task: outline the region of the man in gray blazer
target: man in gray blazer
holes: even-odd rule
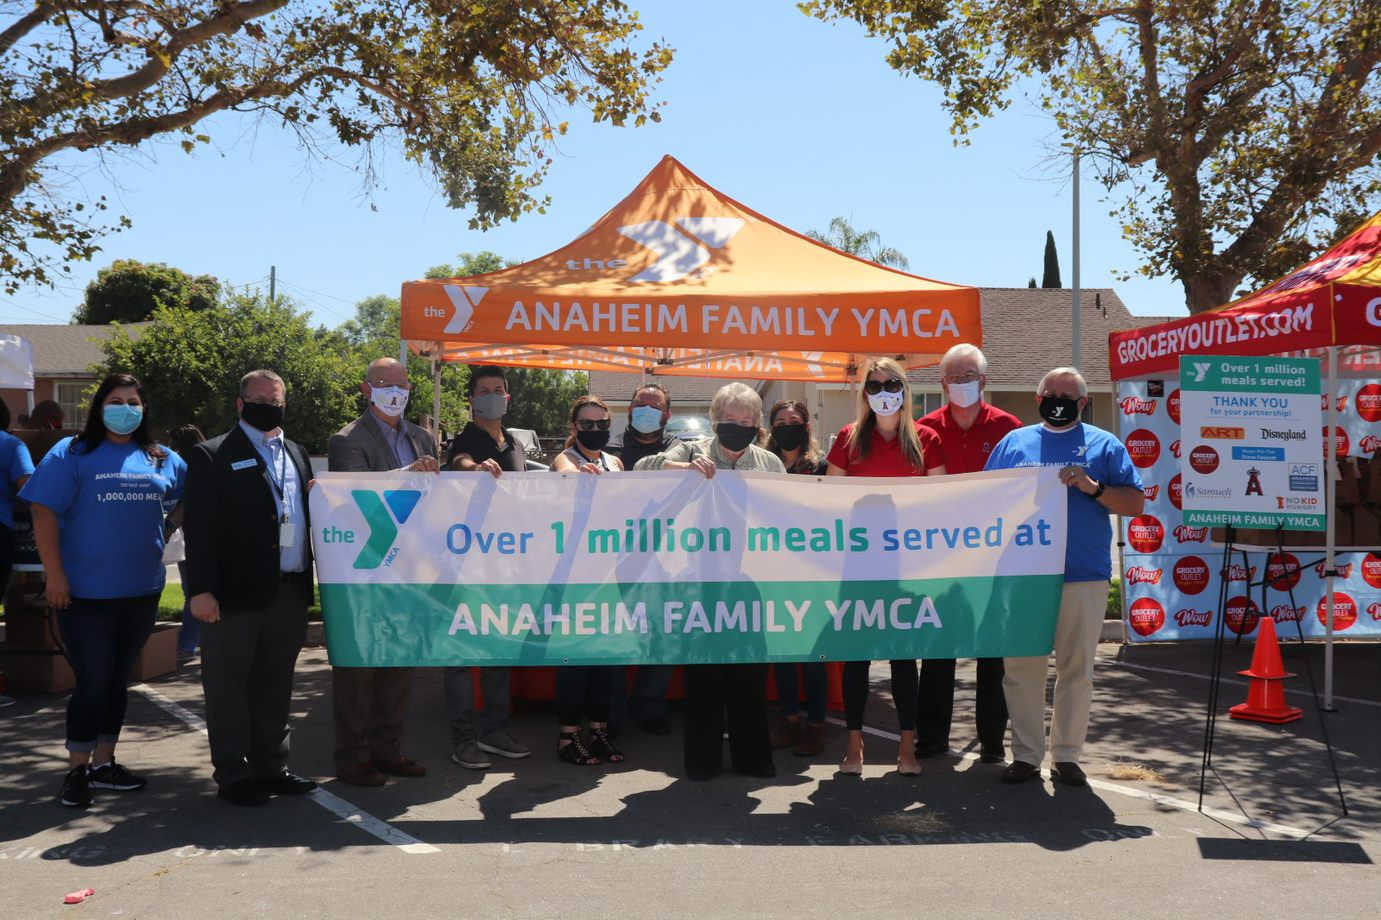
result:
[[[412,668],[333,668],[333,704],[336,742],[334,759],[338,779],[355,785],[382,786],[388,775],[418,777],[426,774],[424,766],[402,755],[400,745],[405,715],[412,684]],[[366,412],[328,440],[328,465],[331,472],[373,472],[399,470],[436,473],[440,469],[435,441],[426,430],[402,418],[411,391],[405,366],[393,358],[380,358],[370,365],[361,389],[371,402]]]

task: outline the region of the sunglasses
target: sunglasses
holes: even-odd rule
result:
[[[584,431],[591,431],[596,429],[603,430],[609,430],[611,426],[611,420],[607,418],[597,420],[581,419],[576,422],[578,429]]]
[[[895,377],[884,381],[869,380],[863,385],[864,392],[868,395],[876,395],[880,392],[884,391],[894,394],[900,392],[903,388],[903,382]]]

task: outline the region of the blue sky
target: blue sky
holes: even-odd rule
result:
[[[66,322],[96,270],[118,257],[165,262],[193,273],[210,273],[236,285],[263,284],[276,264],[281,290],[293,296],[322,324],[335,325],[351,315],[353,302],[380,292],[397,296],[401,283],[462,252],[488,249],[517,260],[538,256],[568,242],[629,191],[667,153],[727,194],[795,230],[825,229],[832,216],[843,215],[907,255],[916,274],[980,287],[1024,286],[1033,274],[1039,281],[1046,230],[1055,232],[1065,286],[1071,283],[1071,193],[1068,164],[1048,162],[1049,148],[1058,142],[1053,121],[1022,100],[977,130],[970,147],[954,148],[935,86],[894,73],[884,62],[885,46],[850,24],[828,25],[802,15],[790,0],[706,1],[633,0],[651,36],[662,36],[678,53],[658,92],[667,102],[661,124],[637,129],[593,125],[577,111],[543,189],[555,199],[550,209],[484,233],[467,229],[468,212],[449,210],[418,170],[393,155],[382,162],[383,184],[370,205],[363,197],[352,151],[334,151],[340,163],[314,162],[277,126],[230,114],[202,126],[215,142],[188,156],[171,143],[148,146],[97,169],[91,158],[71,161],[87,194],[109,194],[135,227],[108,238],[94,263],[73,265],[73,280],[57,289],[31,288],[0,298],[0,322]],[[1113,286],[1135,314],[1183,314],[1183,289],[1171,280],[1117,282],[1115,272],[1135,269],[1138,254],[1123,240],[1100,188],[1087,171],[1082,182],[1082,283],[1085,288]]]

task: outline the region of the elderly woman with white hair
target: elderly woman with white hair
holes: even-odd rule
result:
[[[708,780],[720,774],[726,715],[732,766],[737,774],[766,778],[774,776],[766,700],[767,663],[727,665],[694,665],[685,667],[685,768],[691,780]],[[710,414],[716,437],[677,444],[667,451],[639,460],[636,470],[694,470],[711,479],[718,469],[786,473],[780,458],[757,445],[763,420],[762,398],[749,386],[736,381],[721,388],[711,401]]]

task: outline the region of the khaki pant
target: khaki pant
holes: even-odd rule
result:
[[[1064,587],[1054,642],[1054,653],[1056,676],[1049,748],[1054,762],[1078,762],[1086,739],[1092,696],[1092,678],[1096,651],[1108,597],[1108,583],[1103,581],[1066,582]],[[1006,658],[1003,686],[1011,722],[1014,759],[1040,766],[1046,753],[1045,704],[1049,656]]]

